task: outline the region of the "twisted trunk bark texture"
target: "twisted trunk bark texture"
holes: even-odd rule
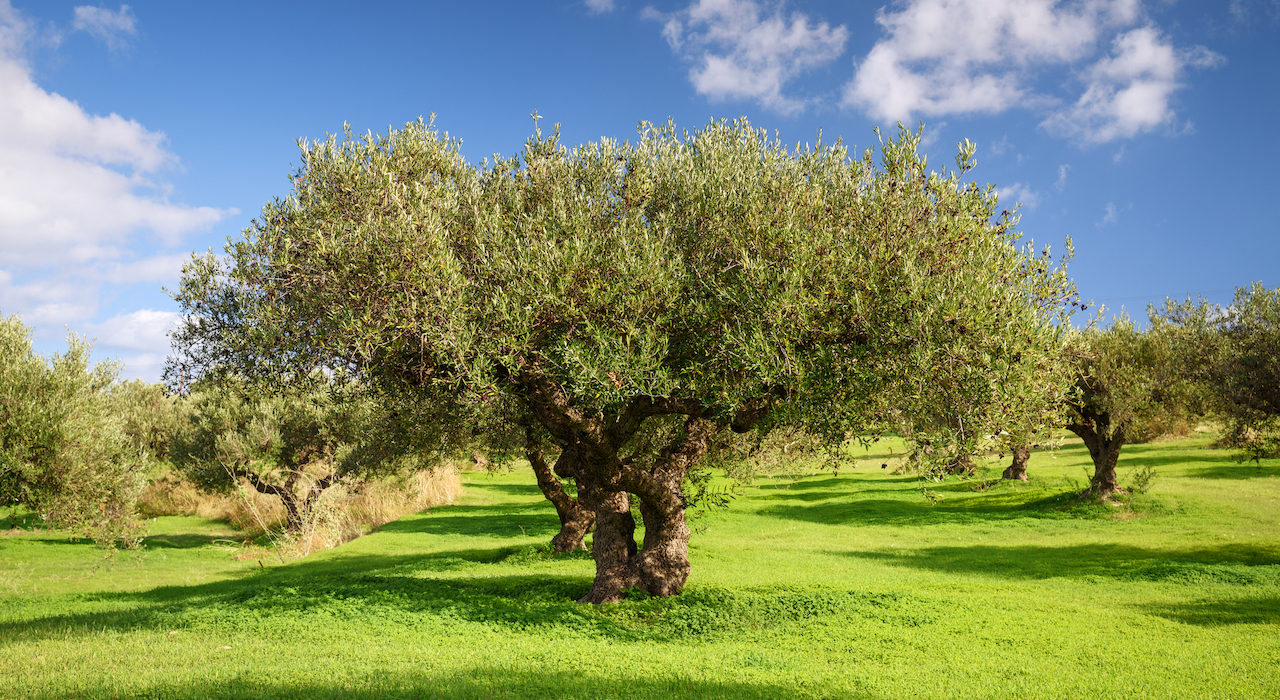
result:
[[[554,506],[561,524],[561,529],[552,539],[553,551],[558,554],[566,553],[585,548],[584,538],[595,526],[595,513],[579,499],[569,495],[546,461],[540,446],[530,445],[526,450],[526,455],[536,475],[538,486],[544,495]],[[571,476],[573,471],[567,464],[573,460],[571,451],[567,449],[562,451],[557,463],[556,470],[565,472],[565,476]]]
[[[1080,437],[1088,449],[1095,467],[1095,472],[1091,479],[1090,487],[1081,493],[1082,497],[1097,497],[1105,500],[1118,493],[1125,493],[1118,483],[1116,467],[1121,449],[1125,441],[1123,425],[1109,431],[1109,421],[1105,413],[1097,416],[1088,417],[1083,423],[1071,424],[1066,427]]]
[[[670,596],[680,593],[689,575],[688,547],[689,531],[685,519],[682,483],[690,468],[706,455],[720,426],[708,419],[712,411],[697,401],[667,397],[636,397],[615,414],[587,413],[572,404],[566,392],[534,371],[515,379],[533,416],[564,448],[554,470],[558,476],[574,479],[578,487],[578,503],[594,513],[595,527],[592,550],[597,572],[592,588],[579,602],[600,603],[620,601],[631,587],[653,596]],[[675,439],[652,460],[623,457],[620,452],[637,433],[646,419],[658,415],[684,415],[686,423]],[[631,495],[637,496],[645,530],[643,546],[636,545]]]
[[[1026,472],[1031,450],[1030,445],[1026,444],[1018,445],[1013,448],[1013,460],[1011,464],[1002,474],[1002,479],[1028,481]]]

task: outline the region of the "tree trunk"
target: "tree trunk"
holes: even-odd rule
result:
[[[637,549],[634,538],[635,522],[631,512],[631,495],[625,492],[605,491],[595,481],[594,476],[583,470],[578,477],[579,499],[594,512],[596,523],[592,551],[596,566],[596,575],[591,589],[578,603],[602,603],[619,601],[624,597],[626,589],[635,587],[640,579],[635,564]]]
[[[555,507],[562,529],[551,539],[555,554],[567,553],[580,549],[585,549],[584,538],[595,526],[595,514],[577,498],[570,496],[547,463],[540,447],[534,445],[526,446],[526,455],[535,473],[538,485],[543,494]],[[556,470],[572,475],[575,471],[571,465],[573,455],[570,449],[564,449],[558,459]]]
[[[640,505],[645,531],[644,543],[639,555],[638,566],[642,589],[651,596],[662,597],[676,595],[681,592],[691,570],[688,555],[689,529],[687,525],[682,484],[690,468],[703,458],[709,450],[714,431],[713,424],[703,419],[691,418],[686,422],[684,435],[661,452],[651,473],[653,489],[645,489]]]
[[[1002,479],[1028,481],[1026,471],[1031,450],[1029,444],[1020,444],[1013,447],[1013,460],[1011,464],[1002,474]]]
[[[1080,497],[1091,497],[1106,500],[1118,493],[1125,493],[1118,483],[1116,468],[1121,448],[1125,442],[1122,430],[1117,430],[1109,437],[1098,431],[1090,424],[1074,424],[1066,427],[1082,439],[1089,451],[1095,467],[1095,472],[1091,479],[1090,487],[1081,493]]]

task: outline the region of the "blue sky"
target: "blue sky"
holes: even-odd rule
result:
[[[352,128],[379,132],[432,113],[472,159],[516,152],[532,130],[531,111],[560,124],[566,142],[632,137],[638,121],[672,119],[685,128],[743,115],[790,143],[837,138],[862,147],[874,144],[873,126],[925,121],[928,159],[941,167],[953,162],[956,142],[967,137],[979,144],[974,179],[995,184],[1008,207],[1020,201],[1024,236],[1059,250],[1070,235],[1078,252],[1069,269],[1085,298],[1141,313],[1148,301],[1200,293],[1221,303],[1249,280],[1280,287],[1280,180],[1274,175],[1280,159],[1280,0],[900,0],[894,3],[710,0],[649,3],[605,0],[534,3],[210,3],[138,2],[97,6],[0,0],[0,314],[21,313],[45,353],[62,348],[67,329],[97,338],[96,355],[122,358],[128,376],[158,379],[176,307],[161,288],[176,286],[182,262],[192,250],[221,249],[270,199],[287,194],[287,176],[298,162],[295,141]]]

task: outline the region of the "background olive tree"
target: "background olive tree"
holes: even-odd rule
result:
[[[1069,416],[1066,427],[1083,440],[1096,468],[1083,495],[1105,499],[1122,492],[1116,472],[1120,451],[1125,444],[1145,442],[1166,432],[1171,425],[1188,422],[1205,412],[1203,384],[1186,368],[1183,342],[1176,329],[1152,311],[1148,330],[1140,329],[1126,314],[1117,315],[1104,329],[1096,321],[1084,330],[1075,333],[1068,344],[1076,379],[1075,391],[1067,401]]]
[[[244,484],[262,494],[278,497],[285,510],[287,531],[299,533],[312,509],[326,489],[344,480],[351,482],[418,469],[429,463],[430,449],[418,439],[412,424],[413,416],[386,409],[354,384],[316,376],[288,383],[260,384],[223,376],[218,382],[206,377],[184,400],[184,419],[171,443],[170,458],[178,472],[200,489],[215,493],[229,493]]]
[[[116,412],[113,397],[119,365],[109,360],[90,366],[90,343],[75,335],[68,336],[68,351],[44,358],[32,350],[31,332],[16,315],[0,318],[0,504],[29,506],[48,524],[91,537],[104,546],[135,545],[141,528],[135,514],[135,502],[145,483],[145,457],[125,430],[125,423]]]
[[[1280,455],[1280,289],[1268,289],[1258,282],[1236,289],[1233,303],[1224,308],[1203,299],[1179,301],[1168,300],[1159,308],[1152,308],[1154,322],[1162,324],[1178,342],[1178,358],[1182,371],[1199,382],[1209,404],[1225,421],[1224,442],[1241,449],[1240,459],[1259,460]]]
[[[636,143],[603,140],[569,149],[538,129],[519,157],[467,164],[450,138],[420,120],[390,134],[305,143],[290,197],[270,203],[223,259],[202,255],[186,266],[177,299],[187,313],[173,369],[189,377],[225,365],[256,374],[296,374],[317,366],[347,371],[372,385],[415,393],[426,406],[454,400],[466,410],[437,413],[443,419],[506,412],[524,431],[530,453],[544,443],[555,448],[553,473],[576,484],[578,502],[594,513],[596,580],[583,602],[615,601],[634,586],[654,596],[678,594],[689,574],[686,484],[726,432],[798,427],[834,445],[877,425],[906,425],[939,464],[986,441],[1025,403],[1059,399],[1067,376],[1059,362],[1062,313],[1075,292],[1059,265],[1017,242],[1016,218],[998,212],[994,189],[965,182],[973,146],[962,144],[958,173],[932,173],[917,151],[920,135],[904,131],[883,142],[878,165],[871,151],[852,153],[839,143],[791,150],[741,121],[715,122],[693,133],[642,123]],[[637,544],[631,499],[638,499],[645,537]]]

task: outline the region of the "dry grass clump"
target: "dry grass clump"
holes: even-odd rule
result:
[[[266,534],[279,557],[290,559],[337,546],[367,534],[383,524],[432,507],[451,503],[462,494],[462,482],[457,469],[450,465],[375,481],[336,484],[325,491],[304,516],[304,524],[300,532],[285,532],[286,511],[278,498],[260,493],[243,483],[236,494],[212,494],[200,491],[189,482],[167,472],[150,482],[139,501],[139,510],[144,517],[176,515],[194,516],[225,522],[250,539]],[[240,557],[261,558],[264,553],[250,546]]]
[[[171,473],[166,473],[153,480],[147,487],[137,503],[142,517],[172,516],[170,515],[193,516],[225,522],[247,536],[262,535],[264,528],[278,528],[285,522],[286,512],[278,498],[259,493],[251,488],[241,489],[242,493],[214,494],[200,491],[195,486]]]
[[[369,533],[381,525],[429,508],[451,503],[462,494],[462,482],[457,470],[450,466],[443,466],[432,470],[422,470],[399,477],[351,485],[339,484],[328,489],[312,507],[305,520],[303,531],[286,536],[282,545],[294,557],[305,556],[311,552],[335,547]]]

